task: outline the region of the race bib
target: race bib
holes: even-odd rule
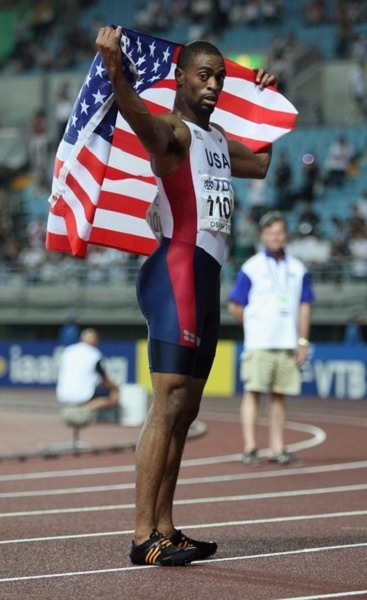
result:
[[[163,234],[159,210],[159,196],[158,191],[154,199],[151,203],[147,211],[146,216],[146,220],[149,226],[157,241],[159,242],[162,240]]]
[[[222,232],[229,235],[231,231],[231,218],[234,206],[234,193],[229,178],[214,177],[210,175],[201,175],[201,197],[202,205],[199,228],[204,231],[217,232]]]

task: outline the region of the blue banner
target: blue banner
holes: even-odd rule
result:
[[[0,386],[9,386],[54,387],[56,383],[60,357],[63,347],[50,341],[37,342],[18,341],[20,342],[0,342]],[[109,342],[100,344],[100,349],[105,358],[104,362],[108,375],[119,385],[126,382],[131,383],[135,382],[136,366],[136,341],[126,341],[124,342]]]
[[[367,345],[351,346],[340,344],[311,344],[308,359],[302,369],[302,396],[331,397],[351,399],[361,399],[367,397]],[[40,387],[54,387],[56,383],[60,357],[63,347],[51,341],[27,341],[7,342],[0,342],[0,387],[17,386]],[[119,385],[126,383],[137,383],[137,341],[123,341],[119,342],[101,342],[100,348],[105,358],[106,369],[111,378]],[[235,367],[233,363],[233,354],[229,352],[228,364],[220,364],[217,368],[222,368],[226,373],[234,371],[232,389],[229,394],[242,393],[243,386],[239,376],[240,357],[242,350],[242,342],[232,342],[235,348]]]

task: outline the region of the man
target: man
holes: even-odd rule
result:
[[[214,359],[218,336],[220,306],[219,287],[220,272],[227,241],[233,204],[231,176],[265,178],[270,163],[271,149],[255,154],[239,142],[227,140],[224,130],[209,121],[224,83],[226,73],[222,55],[216,47],[206,42],[195,42],[182,48],[175,73],[176,91],[173,109],[169,114],[153,115],[122,73],[121,27],[100,29],[96,42],[113,87],[117,106],[150,155],[152,169],[157,181],[158,195],[154,208],[160,216],[162,239],[158,248],[143,264],[137,283],[138,300],[148,325],[149,362],[153,387],[153,403],[139,439],[136,451],[136,522],[130,557],[134,564],[181,565],[196,559],[205,559],[217,552],[217,543],[193,540],[174,528],[173,500],[183,450],[189,427],[197,416],[204,387]],[[276,83],[275,78],[260,70],[257,74],[257,84],[262,88]]]
[[[307,356],[311,306],[314,296],[311,283],[305,267],[302,262],[286,253],[285,246],[287,238],[286,224],[281,212],[271,211],[263,215],[259,223],[260,235],[263,248],[243,264],[229,295],[229,311],[244,328],[244,351],[242,356],[241,375],[245,388],[241,410],[241,416],[245,446],[243,458],[245,464],[257,466],[261,462],[257,451],[256,429],[261,393],[269,393],[270,401],[269,461],[284,465],[299,462],[297,457],[288,452],[284,444],[285,412],[285,395],[299,395],[301,383],[300,369]]]
[[[108,408],[117,404],[119,399],[119,388],[108,378],[102,363],[102,352],[98,349],[99,341],[99,335],[94,328],[86,328],[81,333],[79,342],[67,346],[62,352],[56,390],[57,399],[62,403],[70,407],[80,407],[91,412],[104,408]]]

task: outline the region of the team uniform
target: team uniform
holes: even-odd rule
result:
[[[175,172],[163,178],[157,178],[158,192],[157,197],[148,216],[149,222],[159,222],[160,244],[156,251],[144,262],[137,279],[137,292],[139,304],[147,322],[149,333],[149,358],[151,371],[186,374],[206,378],[213,362],[217,343],[220,319],[220,270],[223,263],[233,209],[233,191],[231,185],[231,172],[228,145],[224,136],[214,126],[207,131],[189,122],[185,122],[191,133],[190,152]]]
[[[247,391],[268,392],[271,388],[274,392],[288,394],[298,394],[300,390],[300,373],[295,364],[294,356],[298,343],[298,313],[300,304],[313,302],[314,295],[310,279],[306,269],[301,261],[285,253],[282,259],[276,261],[268,251],[261,251],[249,259],[243,264],[229,295],[229,301],[243,305],[245,309],[244,318],[244,351],[242,357],[241,379],[245,382]]]

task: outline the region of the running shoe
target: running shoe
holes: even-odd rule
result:
[[[268,462],[275,463],[281,465],[303,465],[304,461],[293,454],[284,449],[282,453],[270,455],[268,458]]]
[[[261,465],[261,461],[258,455],[258,453],[257,449],[254,449],[242,455],[242,463],[243,461],[246,465],[255,466],[259,466]]]
[[[172,566],[183,566],[190,563],[198,557],[198,550],[193,547],[186,547],[178,548],[167,538],[161,533],[156,530],[153,530],[148,540],[137,546],[133,540],[130,553],[130,558],[132,563],[138,565],[149,565]]]
[[[197,551],[196,560],[204,560],[215,554],[217,550],[217,543],[210,541],[211,542],[201,541],[195,540],[184,535],[181,530],[177,530],[173,537],[170,538],[170,540],[176,547],[181,548],[187,548],[194,547]]]

